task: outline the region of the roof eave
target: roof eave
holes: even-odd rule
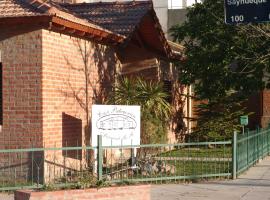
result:
[[[68,34],[71,34],[76,35],[80,37],[88,39],[93,40],[99,43],[106,44],[116,45],[120,44],[124,41],[125,37],[118,34],[116,34],[106,30],[101,30],[97,28],[88,26],[73,22],[57,16],[53,16],[51,23],[52,22],[50,29],[58,31],[65,32]]]
[[[124,41],[125,37],[118,34],[115,34],[109,31],[97,29],[98,28],[91,27],[70,21],[57,16],[47,15],[41,15],[37,16],[20,16],[16,17],[12,16],[8,17],[0,17],[0,26],[4,26],[4,27],[8,26],[13,25],[15,26],[19,24],[32,25],[38,25],[42,28],[59,32],[78,37],[97,42],[97,43],[109,45],[116,45],[120,44]]]

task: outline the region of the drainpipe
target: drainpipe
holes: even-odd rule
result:
[[[189,111],[190,109],[189,115],[190,113],[189,117],[190,121],[189,119],[190,126],[189,124],[190,130],[189,130],[191,133],[192,125],[191,127],[192,123],[191,125],[192,121],[191,123],[192,113],[192,96],[191,98],[192,94],[192,87],[190,84],[189,88],[190,92],[190,95],[189,100],[190,98],[189,103]]]

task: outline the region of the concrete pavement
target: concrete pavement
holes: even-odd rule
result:
[[[267,157],[257,165],[248,170],[249,171],[242,175],[236,180],[231,180],[210,182],[206,183],[194,184],[185,184],[157,185],[153,185],[151,197],[151,200],[218,200],[270,200],[270,157]]]
[[[13,193],[1,193],[0,191],[0,200],[14,200],[14,196]]]

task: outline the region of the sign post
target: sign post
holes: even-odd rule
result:
[[[270,0],[225,0],[225,22],[228,24],[249,23],[267,22],[270,21]]]

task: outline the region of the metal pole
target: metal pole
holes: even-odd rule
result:
[[[270,152],[269,151],[269,129],[268,127],[267,134],[267,153],[268,157]]]
[[[103,159],[103,155],[102,140],[102,136],[100,135],[98,135],[98,164],[97,162],[98,168],[98,180],[101,181],[102,179],[102,171]]]
[[[257,155],[255,156],[257,156],[256,161],[258,162],[260,159],[260,153],[259,140],[259,128],[257,128],[256,135],[257,148],[256,151]]]
[[[246,141],[247,143],[247,165],[249,168],[249,137],[248,139],[249,135],[249,128],[247,131],[247,137],[246,135],[247,139]]]
[[[237,131],[234,131],[233,138],[233,144],[232,155],[233,153],[232,158],[232,168],[233,166],[232,174],[232,178],[235,179],[236,179],[237,175]]]

